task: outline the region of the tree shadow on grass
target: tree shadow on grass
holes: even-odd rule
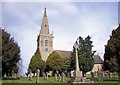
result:
[[[11,78],[6,77],[2,78],[2,80],[19,80],[21,78]]]

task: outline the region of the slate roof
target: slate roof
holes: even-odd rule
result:
[[[96,64],[103,64],[103,60],[101,59],[99,55],[94,55],[93,57],[95,65]]]
[[[63,58],[70,58],[71,56],[72,51],[59,50],[53,50],[56,52]],[[103,64],[103,60],[101,59],[99,55],[94,55],[93,57],[94,61],[94,64]]]
[[[71,56],[72,51],[68,51],[60,50],[53,50],[56,52],[63,58],[70,58]]]

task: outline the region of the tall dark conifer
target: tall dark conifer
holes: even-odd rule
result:
[[[21,58],[20,57],[20,48],[17,43],[14,39],[15,38],[11,37],[12,36],[8,33],[6,33],[8,32],[3,29],[0,29],[0,31],[2,34],[2,75],[6,74],[5,73],[9,76],[10,76],[12,72],[13,71],[17,73],[19,68],[18,67],[18,63]],[[9,73],[10,75],[8,75]]]
[[[108,70],[112,72],[114,72],[119,71],[120,73],[120,26],[119,24],[118,28],[113,30],[109,40],[108,41],[106,46],[105,44],[105,48],[104,61],[104,70]]]
[[[30,72],[34,73],[38,70],[36,69],[41,69],[39,70],[44,71],[46,64],[45,66],[45,62],[46,61],[42,60],[41,55],[38,47],[36,51],[37,52],[35,52],[30,61],[29,68],[28,67],[28,72],[32,71]]]

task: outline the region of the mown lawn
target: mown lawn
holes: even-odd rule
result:
[[[19,79],[13,79],[11,78],[2,80],[2,83],[36,83],[36,78],[34,76],[32,80],[29,80],[29,78],[24,78],[26,77]],[[55,77],[49,77],[48,80],[46,80],[42,77],[41,76],[39,82],[42,83],[63,83],[61,82],[55,81]],[[67,81],[65,83],[69,80],[71,79],[69,78],[67,78]]]
[[[18,84],[23,85],[34,85],[35,84],[36,85],[36,78],[34,78],[31,80],[28,79],[30,78],[24,78],[26,77],[19,79],[10,79],[12,78],[2,80],[2,85],[20,85]],[[94,83],[83,83],[79,85],[120,85],[120,81],[117,79],[104,79],[103,81],[99,81],[95,80]],[[71,78],[67,78],[66,82],[62,83],[64,82],[61,82],[55,81],[55,77],[49,77],[48,81],[47,79],[46,81],[43,77],[40,77],[40,83],[38,84],[42,85],[46,84],[44,85],[72,85],[67,83],[70,79]]]

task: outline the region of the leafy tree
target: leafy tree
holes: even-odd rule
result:
[[[112,32],[112,36],[111,34],[109,41],[108,39],[107,45],[105,45],[105,49],[104,60],[104,70],[108,70],[112,72],[118,72],[116,71],[120,72],[120,24],[116,30],[115,28]]]
[[[17,74],[19,67],[18,69],[18,65],[17,65],[20,59],[21,59],[20,56],[20,48],[17,43],[14,39],[15,38],[11,37],[12,36],[3,29],[0,29],[0,32],[2,32],[2,75],[4,75],[6,73],[9,77],[8,72],[11,76],[12,71],[16,72]]]
[[[64,65],[64,59],[60,57],[61,56],[57,53],[53,51],[49,56],[46,62],[46,65],[51,69],[49,70],[57,71],[61,71]]]
[[[83,41],[83,38],[81,36],[77,39],[76,44],[78,44],[78,46],[79,46],[77,50],[78,50],[78,56],[80,69],[83,71],[83,74],[91,70],[92,70],[94,63],[93,57],[91,56],[93,56],[95,52],[96,51],[92,52],[92,47],[93,47],[91,39],[90,41],[91,37],[89,36],[87,36]],[[71,65],[72,69],[75,69],[75,49],[73,46],[73,51],[71,59]]]
[[[66,71],[70,71],[71,69],[71,62],[70,58],[66,58],[64,61],[64,65],[62,69]]]
[[[30,72],[34,73],[38,70],[36,69],[41,69],[39,70],[44,71],[46,64],[45,66],[45,61],[42,60],[41,55],[38,47],[35,53],[32,57],[29,65],[28,72]]]

